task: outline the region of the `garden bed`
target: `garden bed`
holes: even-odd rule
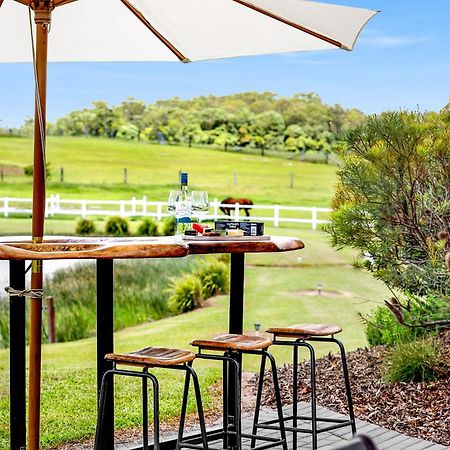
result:
[[[444,445],[450,445],[450,371],[443,367],[441,378],[432,382],[407,382],[386,383],[382,381],[381,366],[387,350],[383,345],[379,347],[359,349],[347,354],[355,412],[358,418],[407,435],[435,442]],[[319,404],[341,413],[346,413],[346,404],[340,365],[340,358],[335,355],[329,355],[317,361],[317,399]],[[292,365],[284,365],[278,369],[283,404],[292,403],[291,385],[292,381]],[[302,363],[299,367],[298,401],[309,401],[310,387],[302,381],[309,379],[309,363]],[[275,400],[273,390],[270,385],[270,377],[267,373],[262,400],[264,406],[275,407]],[[444,349],[443,361],[450,361],[450,330],[439,337]],[[256,393],[258,375],[248,381],[254,393]]]

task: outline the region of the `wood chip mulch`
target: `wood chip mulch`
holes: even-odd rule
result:
[[[405,382],[387,383],[382,380],[381,368],[383,358],[387,350],[383,347],[365,348],[350,352],[347,355],[355,413],[358,418],[410,436],[450,446],[450,330],[440,335],[444,367],[440,379],[432,382]],[[347,410],[339,356],[329,355],[317,360],[317,404],[345,414]],[[283,404],[292,404],[292,365],[283,365],[278,371]],[[309,370],[309,363],[301,363],[299,369],[298,401],[310,401]],[[266,373],[262,401],[265,406],[274,407],[275,403],[270,375]],[[251,388],[256,394],[258,374],[248,381]]]

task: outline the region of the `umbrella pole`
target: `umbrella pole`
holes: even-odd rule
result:
[[[45,165],[46,119],[47,52],[47,43],[49,26],[51,19],[51,11],[48,1],[40,1],[35,11],[36,35],[36,46],[35,73],[37,78],[36,83],[35,114],[34,155],[32,234],[34,244],[42,242],[44,231],[45,206],[46,202],[45,183],[46,169]],[[42,328],[42,298],[31,298],[30,313],[29,379],[28,434],[28,450],[39,450],[40,434],[40,399],[41,377],[41,350]],[[41,290],[43,285],[42,261],[32,261],[31,288],[34,290]]]

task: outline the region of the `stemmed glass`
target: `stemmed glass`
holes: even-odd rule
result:
[[[209,210],[209,204],[208,193],[205,191],[192,191],[191,198],[191,202],[192,210],[194,214],[200,221],[208,214]]]
[[[174,214],[176,209],[176,204],[179,193],[180,192],[176,190],[172,190],[169,195],[167,203],[167,211],[172,214]]]

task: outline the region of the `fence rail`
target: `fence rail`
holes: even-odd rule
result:
[[[146,196],[139,199],[133,197],[129,200],[110,200],[62,199],[59,194],[46,197],[46,217],[52,217],[60,215],[67,216],[76,216],[84,218],[92,216],[151,217],[155,217],[158,221],[171,215],[166,212],[166,202],[154,201],[148,201]],[[318,225],[329,223],[328,217],[331,209],[327,208],[272,205],[256,205],[248,206],[236,204],[232,205],[222,205],[218,199],[214,199],[210,204],[211,213],[207,216],[208,220],[213,220],[227,218],[237,221],[246,218],[245,210],[251,210],[251,219],[268,222],[272,222],[276,228],[282,223],[293,223],[310,224],[312,229],[316,230]],[[0,197],[0,215],[6,216],[32,213],[32,198],[23,198]],[[223,206],[232,210],[230,216],[224,215],[220,209]]]

